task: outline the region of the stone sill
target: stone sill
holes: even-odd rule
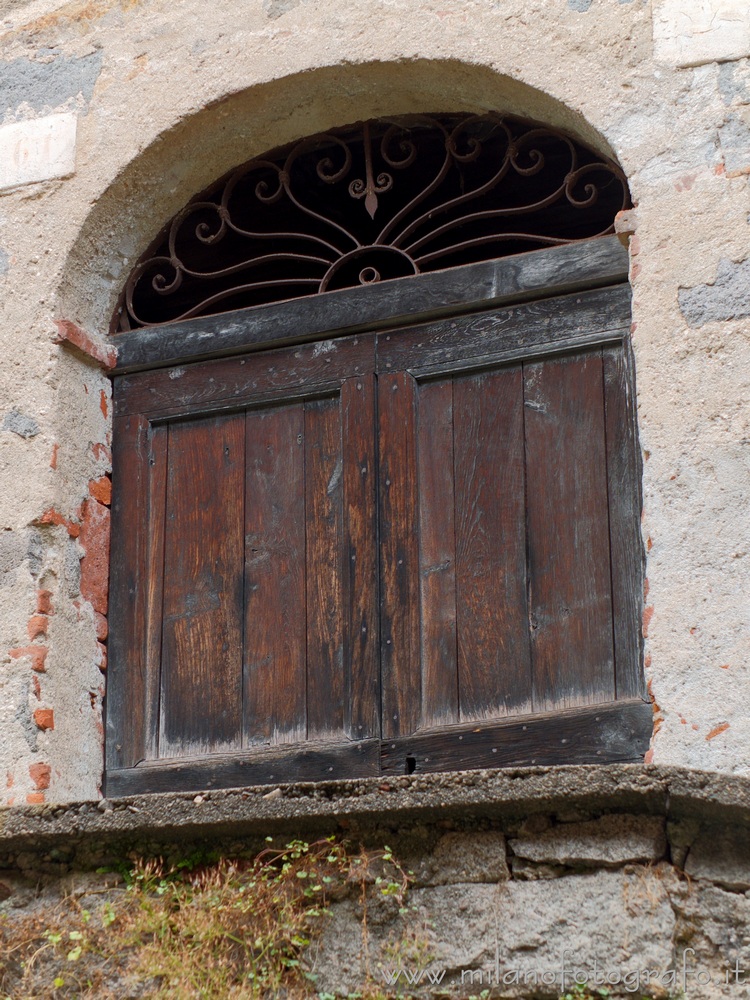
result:
[[[295,836],[339,829],[364,832],[366,828],[450,819],[455,820],[521,818],[538,812],[564,819],[570,813],[628,812],[662,816],[672,820],[695,819],[712,824],[750,825],[750,778],[682,768],[635,764],[614,764],[474,771],[289,785],[269,790],[268,786],[195,793],[163,793],[94,802],[15,807],[0,809],[0,855],[55,847],[83,845],[116,845],[119,850],[154,839],[163,842],[209,840],[214,843],[236,838],[284,834]]]

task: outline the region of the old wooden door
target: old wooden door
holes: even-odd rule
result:
[[[602,260],[588,267],[589,292],[569,270],[539,277],[540,255],[525,255],[525,290],[505,297],[538,300],[498,306],[497,279],[489,293],[465,293],[471,311],[453,306],[450,282],[437,274],[407,280],[419,302],[405,321],[404,298],[386,300],[387,286],[331,294],[326,318],[297,302],[250,310],[265,333],[233,357],[191,361],[188,340],[185,363],[117,376],[115,386],[115,479],[111,673],[108,697],[108,792],[208,787],[514,764],[627,760],[642,754],[651,727],[643,698],[639,643],[640,571],[638,476],[628,341],[629,289],[623,278],[621,248],[610,242]],[[207,320],[184,324],[187,338],[206,335]],[[463,268],[468,289],[480,270]]]

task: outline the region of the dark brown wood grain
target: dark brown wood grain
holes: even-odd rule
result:
[[[380,740],[372,739],[346,743],[310,743],[246,751],[233,754],[218,754],[203,758],[176,759],[124,769],[112,769],[107,773],[106,794],[109,798],[156,792],[195,792],[213,789],[330,780],[345,776],[349,778],[363,778],[378,775],[380,768]]]
[[[613,700],[615,692],[607,503],[607,482],[601,352],[594,351],[574,357],[555,359],[524,365],[524,388],[529,569],[529,602],[535,711]]]
[[[375,448],[375,377],[371,375],[346,379],[342,386],[343,477],[345,532],[344,539],[346,639],[345,668],[345,732],[352,739],[380,736],[380,698],[378,574],[376,487],[377,470]]]
[[[417,434],[419,517],[420,658],[422,693],[421,726],[459,722],[456,632],[456,553],[454,513],[453,383],[448,379],[421,385],[418,391]]]
[[[216,752],[240,746],[242,723],[242,614],[245,463],[245,418],[241,415],[187,421],[170,426],[166,513],[160,743],[160,756]]]
[[[148,534],[146,555],[145,596],[146,612],[145,630],[146,648],[145,663],[146,667],[145,684],[146,692],[144,721],[145,755],[148,760],[159,756],[159,730],[161,663],[163,619],[164,554],[168,447],[168,429],[165,425],[153,426],[149,428],[148,477],[146,521]]]
[[[421,705],[419,594],[419,569],[415,405],[416,383],[407,373],[380,376],[378,383],[379,452],[380,456],[379,503],[380,543],[382,729],[384,737],[413,732],[420,725]]]
[[[306,706],[305,536],[304,457],[304,403],[248,411],[246,418],[246,449],[244,515],[244,588],[243,745],[261,742],[281,743],[305,740],[307,733]]]
[[[653,727],[651,704],[635,699],[587,707],[537,714],[493,724],[446,727],[439,731],[419,733],[409,737],[382,741],[382,771],[384,775],[484,768],[542,766],[565,764],[599,764],[617,762],[640,762],[648,749]]]
[[[602,342],[620,341],[628,329],[630,292],[628,286],[616,286],[480,313],[464,315],[382,335],[378,339],[378,370],[385,372],[407,370],[418,376],[438,375],[464,371],[571,350]]]
[[[112,556],[110,569],[109,626],[107,690],[106,768],[131,767],[148,756],[151,741],[146,737],[146,720],[154,709],[146,652],[146,619],[148,508],[148,422],[142,415],[115,418],[113,430]]]
[[[251,350],[274,343],[373,329],[384,329],[422,318],[496,307],[511,302],[628,281],[628,254],[615,235],[578,244],[551,248],[446,270],[269,305],[131,331],[112,338],[118,349],[117,371],[120,372]]]
[[[641,642],[643,555],[640,527],[641,508],[640,483],[640,465],[636,442],[634,384],[629,347],[624,345],[602,350],[604,376],[611,569],[617,698],[645,697]]]
[[[650,707],[644,704],[640,641],[642,558],[632,362],[627,343],[629,289],[623,282],[622,249],[605,240],[380,285],[167,326],[122,336],[124,368],[175,361],[170,367],[120,376],[115,381],[113,544],[107,720],[108,794],[359,776],[410,771],[640,759],[651,731]]]
[[[340,397],[306,402],[305,407],[305,472],[307,623],[307,692],[308,738],[323,738],[343,734],[345,685],[344,680],[343,522],[343,459]]]
[[[125,376],[119,380],[114,403],[116,414],[145,411],[152,415],[169,416],[215,409],[220,405],[239,407],[249,402],[287,398],[294,389],[302,396],[312,393],[316,388],[336,385],[344,378],[366,373],[373,369],[373,337],[361,336],[319,342],[263,352],[259,354],[187,364]]]
[[[457,601],[460,720],[492,718],[530,710],[532,694],[527,595],[524,462],[523,379],[520,365],[490,373],[457,378],[454,384]]]

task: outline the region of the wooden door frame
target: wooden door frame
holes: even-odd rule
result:
[[[628,274],[628,254],[616,236],[594,240],[382,283],[122,333],[114,338],[118,348],[114,397],[115,418],[124,417],[126,391],[149,370],[169,369],[177,375],[182,365],[370,331],[381,333],[445,318],[624,284]],[[508,721],[485,727],[447,727],[453,757],[434,756],[435,738],[428,733],[392,741],[365,740],[351,747],[362,766],[346,776],[372,774],[375,757],[383,773],[404,773],[424,740],[432,758],[430,771],[477,767],[490,744],[501,740],[505,748],[493,760],[497,766],[564,763],[589,763],[640,760],[651,734],[651,712],[643,690],[642,647],[637,664],[618,702]],[[118,584],[120,599],[112,604],[106,740],[107,752],[106,790],[108,795],[290,781],[279,765],[285,752],[274,749],[210,757],[201,762],[146,762],[149,720],[143,719],[143,754],[132,753],[133,766],[117,767],[117,753],[126,716],[116,707],[132,696],[129,677],[122,672],[130,640],[120,621],[122,603],[146,582],[121,577]],[[118,470],[127,451],[147,448],[143,415],[132,414],[114,441],[113,539],[128,538],[128,545],[145,552],[149,544],[137,505],[118,484]],[[532,336],[507,343],[504,357],[510,360],[574,350],[602,343],[624,342],[629,385],[635,385],[627,330],[620,319],[615,329],[567,329],[563,336],[547,338],[546,347]],[[627,498],[625,517],[630,525],[629,555],[626,572],[631,578],[628,629],[640,616],[643,556],[638,524],[640,509],[640,463],[633,412],[628,417],[629,453],[627,478],[638,494]],[[335,778],[336,755],[329,758],[326,748],[312,745],[298,752],[294,780]],[[145,716],[155,707],[148,702],[157,691],[143,690]],[[145,497],[147,484],[134,483],[127,490],[140,489]]]

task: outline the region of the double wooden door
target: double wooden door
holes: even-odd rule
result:
[[[115,540],[112,577],[113,640],[108,712],[108,792],[204,787],[517,764],[635,759],[651,729],[643,699],[639,647],[639,568],[637,473],[628,348],[629,288],[620,286],[375,333],[351,335],[118,377],[115,388]]]

